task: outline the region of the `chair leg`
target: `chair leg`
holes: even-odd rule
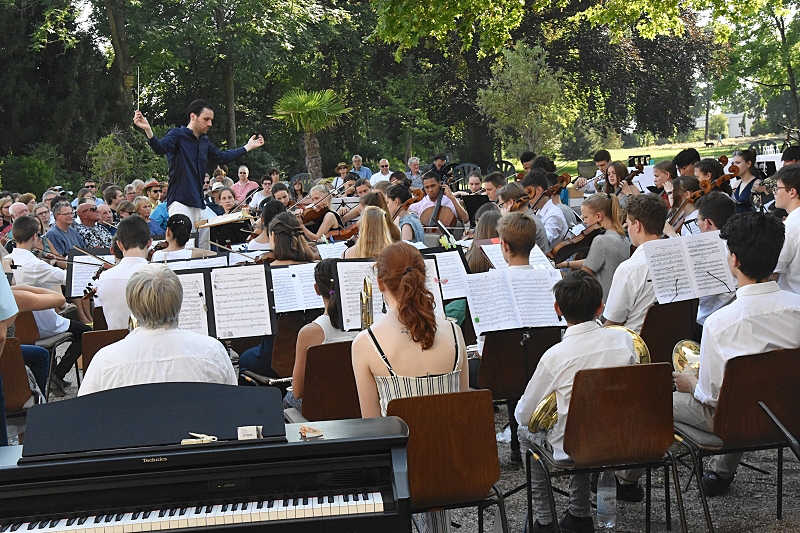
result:
[[[493,489],[496,495],[499,516],[503,533],[509,533],[508,523],[505,505],[503,496],[497,488],[493,486]]]
[[[478,529],[479,533],[483,533],[484,529],[484,523],[483,508],[482,506],[478,506]]]
[[[777,453],[777,519],[782,521],[782,506],[783,484],[783,448],[778,448]]]
[[[670,464],[674,479],[674,483],[679,511],[681,529],[682,533],[687,533],[688,529],[683,501],[682,493],[681,491],[676,460],[669,451],[667,454],[670,460]]]
[[[684,443],[692,456],[694,468],[694,473],[697,477],[697,482],[698,490],[700,494],[708,532],[713,533],[714,529],[713,524],[703,486],[702,482],[703,474],[703,470],[702,457],[699,457],[693,447],[685,443]]]
[[[527,449],[525,458],[526,472],[526,485],[527,507],[527,531],[532,533],[533,529],[532,500],[531,471],[531,457],[533,452],[529,449]]]
[[[645,528],[647,533],[649,533],[651,528],[651,485],[652,477],[651,468],[647,466],[646,471],[646,476],[645,499],[645,508],[646,519]]]
[[[669,475],[669,467],[665,464],[663,471],[664,482],[665,496],[665,525],[667,530],[671,532],[671,510],[670,491],[669,486],[670,482]]]

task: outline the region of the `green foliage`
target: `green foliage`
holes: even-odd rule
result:
[[[112,182],[119,185],[124,185],[136,178],[146,180],[154,177],[161,180],[167,178],[167,167],[165,158],[157,155],[151,150],[145,141],[145,137],[137,130],[130,129],[124,132],[114,131],[98,140],[87,152],[87,158],[91,176],[101,182]]]
[[[333,127],[340,121],[342,116],[350,112],[350,108],[345,107],[334,91],[329,89],[321,91],[308,91],[301,89],[295,89],[281,97],[275,105],[274,113],[271,118],[285,122],[299,132],[309,133],[313,134]]]
[[[67,174],[64,168],[64,162],[56,147],[45,142],[32,147],[24,154],[19,155],[11,154],[6,155],[0,162],[0,180],[3,186],[9,190],[21,192],[32,192],[39,197],[50,186],[56,183],[64,183]]]
[[[709,135],[712,137],[717,137],[721,134],[724,138],[728,136],[728,118],[723,114],[714,114],[709,119]]]
[[[504,51],[503,60],[492,71],[493,77],[486,89],[479,89],[477,103],[483,114],[490,119],[492,129],[505,140],[506,149],[523,148],[540,153],[554,153],[559,149],[560,132],[571,124],[576,114],[565,94],[564,75],[560,70],[553,71],[547,64],[547,52],[539,46],[530,47],[523,43],[517,43],[514,48]]]

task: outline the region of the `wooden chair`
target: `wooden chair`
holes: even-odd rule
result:
[[[73,341],[73,335],[69,332],[61,333],[42,339],[32,311],[18,313],[15,323],[15,335],[21,344],[27,344],[39,346],[47,349],[50,354],[50,358],[49,367],[51,371],[56,367],[55,363],[57,348],[62,344]],[[49,399],[50,380],[48,380],[47,390],[42,391],[46,399]],[[75,366],[76,378],[79,384],[80,378],[77,361],[76,359]]]
[[[497,504],[503,531],[508,532],[504,498],[494,485],[500,474],[494,427],[494,417],[490,391],[481,390],[446,394],[405,398],[392,400],[387,407],[387,415],[401,417],[409,427],[410,436],[407,447],[411,510],[416,513],[434,510],[478,506],[479,531],[483,532],[483,509]]]
[[[0,357],[0,377],[2,381],[5,404],[8,416],[13,416],[24,413],[26,404],[32,395],[18,338],[9,337],[6,342]],[[0,420],[0,423],[5,423],[5,420]]]
[[[277,319],[277,325],[274,337],[272,352],[272,367],[279,377],[290,377],[293,371],[295,355],[296,339],[301,328],[316,317],[307,318],[311,315],[302,311],[295,311],[280,314]]]
[[[686,339],[695,339],[696,333],[697,299],[693,299],[665,304],[654,304],[647,312],[640,334],[649,349],[652,362],[672,362],[672,350],[678,341]]]
[[[535,443],[526,453],[526,464],[528,495],[528,531],[533,529],[531,479],[531,459],[537,461],[547,475],[548,496],[551,512],[558,532],[557,516],[551,478],[575,474],[638,468],[646,468],[645,504],[646,508],[645,529],[650,531],[651,483],[651,467],[665,467],[666,524],[671,525],[667,466],[671,467],[679,507],[682,530],[686,531],[686,520],[676,464],[668,450],[673,441],[672,394],[672,367],[664,363],[583,370],[577,372],[574,379],[564,437],[564,449],[571,461],[556,461],[549,450]]]
[[[708,530],[713,532],[713,525],[702,486],[703,458],[715,455],[756,450],[777,449],[777,485],[776,512],[778,520],[782,518],[783,474],[783,448],[788,446],[787,439],[762,412],[758,404],[764,402],[793,434],[800,432],[800,411],[797,407],[797,390],[800,385],[800,349],[786,349],[760,354],[736,357],[727,361],[723,381],[713,419],[713,434],[679,422],[675,424],[675,430],[688,446],[694,465],[694,472],[697,478]]]
[[[107,322],[103,310],[103,306],[93,307],[92,313],[93,321],[93,330],[97,331],[100,330],[107,330],[108,328]]]
[[[126,329],[117,329],[115,330],[105,330],[85,332],[82,336],[82,348],[83,370],[84,376],[91,361],[97,352],[104,347],[119,341],[125,338],[130,331]]]
[[[332,420],[361,418],[361,414],[355,379],[352,368],[351,351],[352,341],[334,343],[312,346],[307,350],[302,409],[302,417],[298,417],[299,413],[297,409],[289,409],[285,411],[287,420],[291,422]]]

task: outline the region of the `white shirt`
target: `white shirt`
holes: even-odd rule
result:
[[[56,267],[50,265],[36,257],[28,250],[17,247],[9,254],[17,268],[13,270],[16,284],[35,286],[60,292],[60,285],[65,284],[66,272]],[[41,338],[49,337],[67,331],[70,324],[68,319],[60,315],[53,308],[32,312]]]
[[[99,350],[93,358],[78,392],[79,396],[110,389],[140,384],[170,382],[204,382],[237,385],[237,377],[224,345],[215,339],[189,331],[175,328],[161,329],[152,329],[137,327],[123,339]]]
[[[420,219],[423,211],[428,208],[436,205],[436,201],[431,199],[427,194],[418,202],[414,203],[409,206],[408,211],[416,214]],[[442,197],[441,208],[449,208],[457,217],[458,215],[453,202],[448,197],[443,195]],[[430,221],[428,220],[421,220],[424,226]]]
[[[739,356],[758,354],[780,349],[800,347],[800,295],[781,290],[775,281],[743,286],[738,289],[735,301],[711,314],[705,321],[701,346],[699,378],[693,396],[700,402],[712,407],[716,407],[723,379],[726,361]]]
[[[541,207],[537,213],[542,218],[549,243],[552,246],[561,241],[567,236],[569,226],[561,208],[554,204],[549,200]]]
[[[546,435],[553,449],[554,460],[565,460],[569,458],[563,449],[563,443],[574,377],[579,370],[627,365],[636,363],[636,358],[632,338],[625,331],[603,328],[595,322],[590,321],[568,327],[561,342],[548,349],[541,358],[533,375],[515,409],[515,417],[521,428],[527,428],[531,415],[540,401],[552,392],[556,392],[558,419],[555,425]]]
[[[102,273],[96,284],[97,291],[95,305],[103,307],[103,311],[109,329],[127,329],[130,312],[126,299],[125,290],[130,277],[136,272],[148,264],[147,259],[142,257],[124,257],[118,264]]]
[[[172,251],[163,250],[159,250],[153,253],[151,260],[151,262],[158,262],[170,260],[185,259],[192,259],[193,250],[184,248],[184,249]]]
[[[257,210],[261,202],[267,198],[271,198],[271,194],[266,194],[263,189],[262,189],[254,194],[249,204],[249,207],[254,210]]]
[[[800,208],[796,208],[785,218],[785,240],[775,271],[779,274],[778,279],[778,284],[781,289],[800,294]]]
[[[649,269],[643,249],[644,245],[637,247],[631,257],[619,264],[614,274],[603,314],[607,320],[619,323],[636,332],[640,333],[648,309],[657,302],[650,277]]]
[[[374,187],[378,183],[382,181],[388,181],[392,171],[388,171],[384,174],[379,172],[373,174],[370,179],[370,184]]]
[[[324,338],[321,344],[324,344],[347,341],[352,341],[359,332],[360,331],[343,331],[335,327],[327,314],[323,314],[313,320],[313,322],[322,329]]]

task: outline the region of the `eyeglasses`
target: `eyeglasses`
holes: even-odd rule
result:
[[[387,168],[390,166],[388,165],[380,165],[380,168]]]
[[[71,216],[73,215],[72,211],[68,211],[70,212],[66,212],[56,213],[56,216]]]
[[[152,189],[151,192],[160,194],[161,192],[161,190],[159,189]]]
[[[85,184],[85,187],[91,189],[96,189],[97,187],[96,185],[92,184],[93,185]]]

